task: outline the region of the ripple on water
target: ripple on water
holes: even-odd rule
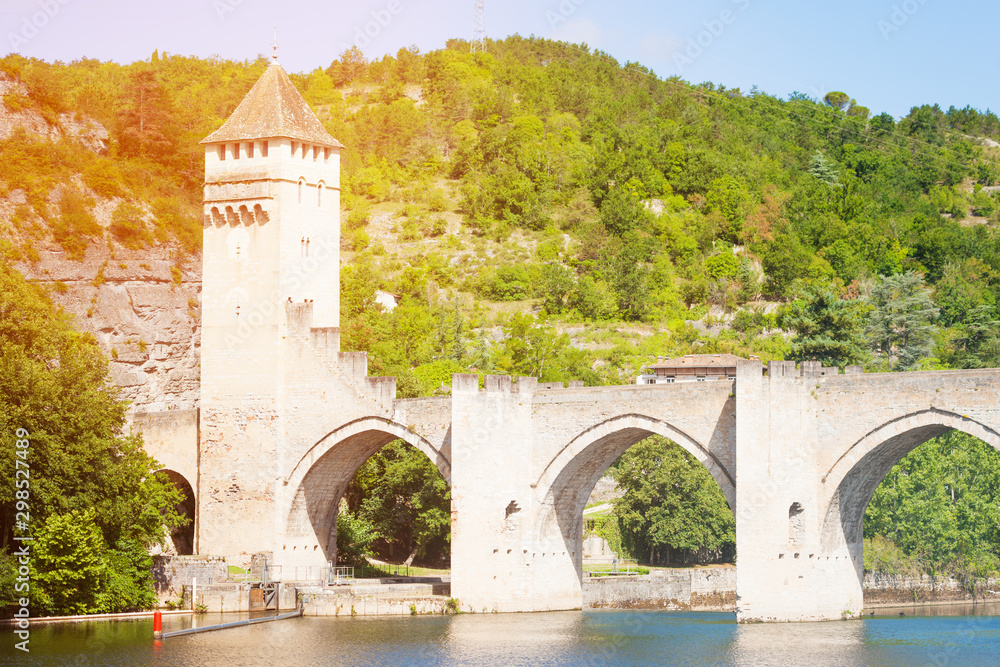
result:
[[[304,618],[169,639],[159,647],[153,647],[151,621],[140,621],[32,627],[30,655],[14,650],[10,640],[0,650],[1,664],[86,666],[153,665],[158,667],[325,666],[411,665],[415,667],[438,665],[570,665],[584,667],[591,665],[812,665],[858,667],[873,665],[995,665],[1000,654],[1000,618],[993,616],[883,616],[854,621],[821,623],[737,625],[732,614],[625,611],[402,617]],[[222,619],[198,619],[202,626]]]

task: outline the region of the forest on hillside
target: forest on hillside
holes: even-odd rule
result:
[[[922,103],[901,119],[865,107],[841,91],[816,99],[796,93],[784,99],[759,91],[661,78],[637,63],[623,63],[584,46],[516,36],[489,43],[488,52],[472,54],[461,39],[428,54],[409,48],[373,61],[351,48],[326,67],[290,76],[332,135],[345,144],[342,184],[342,347],[369,352],[371,373],[397,376],[401,398],[445,392],[454,371],[530,375],[545,381],[584,380],[588,385],[628,383],[657,355],[722,352],[890,371],[1000,367],[1000,120],[990,111]],[[133,248],[170,243],[178,265],[199,260],[203,155],[198,141],[221,125],[267,66],[264,57],[248,63],[154,53],[148,61],[122,65],[89,60],[53,64],[12,55],[0,60],[0,75],[19,85],[2,98],[11,113],[36,113],[56,127],[69,115],[99,120],[112,136],[107,154],[94,153],[65,137],[54,141],[21,130],[0,141],[1,198],[22,197],[4,219],[0,251],[9,263],[32,262],[50,244],[79,259],[91,243]],[[866,536],[889,540],[882,561],[934,570],[975,559],[987,571],[999,570],[1000,540],[995,528],[972,540],[937,539],[929,551],[908,536],[943,530],[967,494],[981,513],[962,526],[997,526],[995,494],[966,468],[952,466],[953,477],[917,474],[959,457],[972,457],[989,471],[1000,469],[993,452],[979,452],[977,443],[952,437],[919,448],[886,479],[907,493],[877,492],[866,521]],[[344,541],[366,549],[434,560],[447,551],[447,490],[417,453],[394,447],[372,457],[348,492]],[[708,534],[716,554],[730,537],[717,499],[704,496],[705,525],[657,532],[662,548],[697,552]],[[651,530],[622,507],[616,526],[636,553],[648,552]],[[628,453],[612,469],[625,485],[630,454],[689,470],[676,454],[650,446]],[[400,307],[385,313],[373,301],[376,288],[402,295]],[[100,201],[113,207],[110,224],[98,224],[94,211]],[[905,536],[887,517],[913,518]],[[936,517],[925,526],[912,517]]]

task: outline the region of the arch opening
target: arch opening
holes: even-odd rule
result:
[[[543,475],[538,486],[545,488],[536,529],[540,542],[572,555],[578,575],[582,580],[584,563],[583,552],[584,510],[597,483],[613,465],[635,446],[654,440],[674,446],[684,456],[672,458],[672,464],[709,473],[699,483],[705,483],[717,493],[717,510],[726,513],[736,533],[732,510],[735,503],[735,485],[727,469],[701,445],[678,430],[662,422],[636,416],[615,420],[589,437],[580,437],[556,457]],[[693,558],[693,553],[672,552],[665,544],[650,551],[646,545],[644,552],[634,554],[646,562]],[[663,506],[654,508],[662,525],[670,522],[664,515],[678,516],[687,512],[682,503],[670,507]],[[718,555],[731,557],[734,546]],[[553,475],[551,482],[546,479],[551,470]]]
[[[432,504],[424,489],[409,489],[410,496],[379,504],[365,491],[378,484],[379,465],[385,467],[386,459],[392,459],[389,466],[396,492],[419,474],[427,476],[430,469],[450,495],[450,475],[449,446],[437,448],[404,427],[385,420],[370,419],[347,425],[322,439],[304,456],[285,484],[292,495],[280,560],[292,565],[359,564],[359,549],[339,549],[338,538],[363,539],[373,531],[372,513],[383,519],[382,531],[393,533],[380,541],[371,540],[369,547],[375,550],[393,545],[392,556],[398,556],[398,544],[405,541],[413,551],[414,542],[444,526],[450,542],[450,496],[446,507],[435,506],[432,519],[417,527],[401,522],[392,532],[384,528],[401,517],[400,513],[416,501]],[[410,562],[416,559],[432,544],[422,543]],[[355,479],[363,468],[368,478],[359,482]],[[367,512],[357,512],[363,502]]]
[[[188,519],[187,524],[173,529],[169,537],[168,552],[172,552],[178,555],[194,555],[195,518],[196,506],[193,488],[183,475],[173,470],[164,469],[158,472],[163,473],[167,478],[182,495],[182,499],[176,508],[178,514]]]
[[[820,533],[820,557],[845,557],[851,560],[858,577],[859,588],[864,577],[864,546],[866,514],[878,489],[897,465],[909,460],[908,456],[929,441],[941,442],[957,436],[1000,450],[1000,434],[967,417],[932,409],[896,420],[870,433],[850,449],[831,469],[824,478],[824,483],[831,490]],[[895,549],[894,543],[889,547]]]

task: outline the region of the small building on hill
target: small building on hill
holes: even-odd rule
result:
[[[678,358],[658,357],[656,363],[641,369],[649,372],[637,377],[636,384],[642,385],[659,384],[666,384],[678,382],[694,382],[735,379],[737,363],[742,358],[731,354],[692,354]]]

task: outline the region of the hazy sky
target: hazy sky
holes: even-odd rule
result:
[[[617,0],[486,1],[487,36],[498,39],[516,33],[586,43],[620,60],[640,62],[662,76],[678,75],[691,82],[707,81],[748,90],[754,86],[782,98],[797,90],[817,98],[831,90],[843,90],[876,112],[904,115],[913,104],[932,103],[1000,110],[1000,88],[995,87],[1000,55],[996,32],[1000,24],[1000,3],[984,1],[902,0],[715,0],[704,2]],[[126,63],[147,58],[154,51],[245,60],[271,51],[273,27],[277,24],[281,63],[291,72],[326,67],[345,48],[357,42],[370,59],[412,44],[425,51],[441,48],[450,37],[471,38],[474,0],[170,0],[0,0],[1,53],[12,51],[50,61],[89,57]]]

